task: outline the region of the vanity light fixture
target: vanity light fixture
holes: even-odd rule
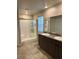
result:
[[[45,7],[46,8],[48,8],[46,4]]]
[[[28,15],[29,13],[29,9],[26,9],[25,7],[25,14]]]
[[[45,4],[45,8],[48,8],[47,3],[47,2],[48,1],[44,0]]]

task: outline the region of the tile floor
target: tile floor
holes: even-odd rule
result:
[[[39,47],[38,42],[35,38],[35,40],[29,40],[25,42],[23,42],[21,47],[17,47],[17,59],[54,59],[51,57],[45,52],[40,48]]]

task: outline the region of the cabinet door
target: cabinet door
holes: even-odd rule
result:
[[[45,52],[49,53],[50,42],[48,41],[51,40],[46,37],[41,35],[39,35],[39,42],[40,48],[44,50]]]
[[[50,46],[49,51],[50,49],[50,54],[54,59],[56,57],[56,53],[54,52],[56,52],[55,41],[54,39],[50,39]]]
[[[62,59],[62,43],[57,41],[55,43],[55,47],[56,59]]]

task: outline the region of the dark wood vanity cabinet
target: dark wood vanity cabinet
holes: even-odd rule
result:
[[[55,59],[62,59],[62,42],[60,41],[58,41],[52,38],[39,34],[38,35],[38,40],[39,38],[38,42],[39,40],[39,45],[41,49],[42,49]]]

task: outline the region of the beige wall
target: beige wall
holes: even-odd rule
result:
[[[44,17],[46,18],[54,16],[61,15],[62,11],[61,13],[61,4],[56,6],[55,6],[46,10],[43,14]]]
[[[59,15],[63,14],[62,13],[62,4],[61,3],[59,4],[54,6],[45,10],[38,13],[33,16],[34,19],[37,19],[38,16],[44,16],[44,18],[47,18]]]

